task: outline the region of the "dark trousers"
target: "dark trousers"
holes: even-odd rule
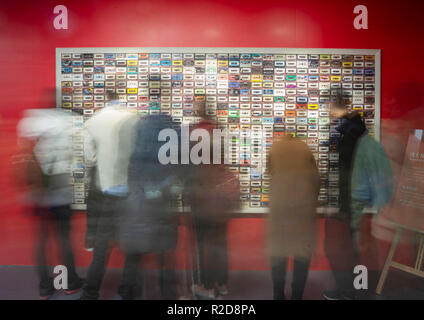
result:
[[[353,283],[354,279],[353,269],[359,262],[359,258],[357,238],[357,232],[350,227],[350,219],[347,217],[343,217],[339,219],[335,218],[330,218],[326,219],[325,238],[324,242],[326,255],[336,283],[338,290],[345,292],[350,292],[354,291]]]
[[[104,195],[99,198],[98,204],[100,207],[99,214],[97,221],[94,245],[94,252],[92,262],[89,268],[83,290],[82,299],[99,299],[99,292],[106,268],[110,252],[110,248],[116,232],[119,222],[120,212],[122,209],[122,199],[118,197],[106,196]]]
[[[90,248],[94,247],[95,237],[96,239],[97,227],[98,219],[101,214],[102,207],[101,202],[103,198],[103,193],[99,191],[93,186],[88,195],[87,201],[86,220],[86,224],[87,226],[86,231],[86,235],[85,240],[87,249],[89,246]]]
[[[40,230],[39,230],[35,254],[36,254],[37,271],[39,276],[40,282],[39,287],[40,295],[47,295],[53,288],[53,281],[49,273],[49,268],[47,267],[46,254],[46,245],[49,234],[49,227],[52,227],[59,245],[61,259],[67,268],[68,274],[68,287],[72,288],[74,284],[78,284],[80,280],[75,270],[74,259],[70,238],[71,222],[70,224],[71,210],[69,206],[58,206],[49,209],[42,207],[35,207],[34,210],[35,215],[39,216],[40,222]]]
[[[207,290],[214,287],[215,284],[222,285],[227,284],[228,278],[228,263],[227,240],[227,225],[226,221],[215,221],[211,219],[203,219],[195,216],[193,219],[193,226],[196,240],[198,268],[194,270],[195,275],[194,279],[197,284],[203,284]]]
[[[177,298],[176,287],[176,277],[173,260],[173,251],[168,253],[162,253],[158,254],[159,260],[159,266],[160,272],[159,279],[159,283],[161,295],[164,300],[174,300]],[[141,259],[142,259],[143,254],[141,253],[126,254],[125,264],[121,281],[118,291],[119,294],[123,299],[130,300],[134,299],[134,293],[136,285],[141,285],[142,283],[137,283],[137,276]],[[170,265],[170,260],[172,261],[171,266],[167,268],[166,264]]]
[[[303,295],[304,290],[308,274],[309,267],[311,259],[309,258],[307,259],[294,257],[294,265],[292,287],[292,300],[301,300]],[[274,300],[284,300],[285,298],[284,292],[286,275],[287,257],[283,257],[279,258],[273,258],[271,262],[273,287]]]
[[[361,264],[360,257],[360,245],[361,223],[362,211],[364,207],[362,203],[355,201],[351,201],[351,210],[349,215],[342,215],[337,218],[326,218],[325,237],[325,252],[336,282],[337,289],[343,292],[352,292],[356,291],[353,285],[356,274],[353,273],[355,266]],[[378,253],[376,243],[371,235],[370,240],[363,249],[365,248],[367,256],[377,258]],[[374,292],[376,285],[377,279],[369,274],[368,281],[369,279],[368,292]]]

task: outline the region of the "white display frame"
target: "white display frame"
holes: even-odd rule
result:
[[[326,48],[299,48],[243,47],[62,47],[56,49],[56,57],[55,61],[56,77],[55,81],[57,89],[61,88],[61,54],[84,53],[180,53],[218,53],[263,54],[339,54],[362,55],[375,55],[375,96],[374,117],[375,121],[374,126],[374,136],[378,142],[381,138],[381,49],[348,49]],[[236,212],[244,214],[251,214],[268,213],[270,208],[245,208]],[[329,214],[337,213],[337,208],[319,207],[316,213]],[[56,107],[61,109],[62,94],[60,90],[56,90]],[[79,210],[85,210],[86,205],[76,205],[72,208]],[[185,212],[184,207],[180,212]]]

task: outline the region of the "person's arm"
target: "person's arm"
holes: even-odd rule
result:
[[[88,169],[93,168],[96,164],[97,160],[96,153],[96,146],[95,139],[92,133],[91,132],[89,127],[85,127],[83,132],[84,148],[84,161]]]

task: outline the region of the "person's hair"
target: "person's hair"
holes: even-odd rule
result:
[[[336,89],[331,91],[331,98],[332,106],[338,109],[343,110],[347,110],[349,105],[346,100],[342,89]]]
[[[106,100],[108,101],[117,100],[119,99],[119,95],[115,92],[107,91],[106,94]]]

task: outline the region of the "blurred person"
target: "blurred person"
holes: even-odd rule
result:
[[[218,142],[213,139],[213,130],[217,126],[211,121],[206,118],[191,128],[192,131],[196,129],[205,129],[210,138],[210,164],[193,165],[189,181],[187,181],[187,189],[184,196],[191,208],[192,214],[192,225],[195,241],[197,264],[194,280],[193,291],[195,295],[204,298],[212,299],[228,295],[228,262],[227,235],[228,213],[238,208],[240,197],[240,184],[238,178],[228,170],[227,165],[223,163],[225,154],[221,154],[220,164],[214,164],[212,157],[214,148],[213,144]]]
[[[356,149],[354,154],[352,166],[351,185],[351,219],[350,226],[352,230],[358,230],[359,222],[362,217],[362,212],[365,207],[372,208],[379,210],[389,202],[393,193],[394,187],[394,179],[391,165],[383,146],[368,134],[364,133],[358,141]]]
[[[18,125],[18,135],[25,148],[26,160],[20,165],[25,171],[29,188],[29,204],[32,204],[32,210],[39,222],[39,231],[37,235],[35,255],[38,275],[40,280],[39,287],[39,293],[40,299],[45,300],[50,298],[56,290],[53,284],[53,279],[50,275],[46,259],[46,246],[51,227],[54,231],[59,245],[60,254],[68,273],[68,286],[65,290],[65,294],[71,294],[80,290],[82,286],[82,280],[76,273],[74,262],[74,257],[70,240],[72,211],[70,206],[72,199],[70,180],[70,170],[72,163],[71,126],[71,116],[58,109],[27,110],[25,117]],[[45,91],[46,98],[53,100],[55,96],[55,89]]]
[[[423,111],[422,104],[423,106],[422,84],[412,81],[408,81],[399,85],[394,91],[390,99],[386,104],[386,118],[381,120],[381,142],[388,157],[393,171],[394,180],[394,184],[398,186],[403,168],[407,164],[404,164],[405,153],[408,146],[408,139],[412,129],[418,129],[422,128]],[[399,221],[400,216],[395,213],[398,210],[393,210],[393,203],[382,208],[377,216],[374,217],[372,227],[372,233],[375,238],[387,242],[392,242],[396,229],[393,224],[393,221]],[[415,237],[404,231],[399,243],[406,245],[410,245],[415,243]],[[386,256],[381,256],[380,259],[386,259]],[[381,265],[385,260],[381,260]],[[396,217],[392,216],[394,212]]]
[[[116,182],[121,184],[122,187],[126,189],[129,159],[134,147],[135,139],[135,129],[140,117],[134,115],[126,114],[122,119],[117,122],[114,131],[118,138],[115,154],[115,165],[112,173]],[[85,246],[87,251],[93,251],[94,247],[97,229],[98,218],[101,212],[102,191],[96,186],[96,177],[97,167],[95,162],[90,165],[92,166],[89,171],[89,187],[87,199],[87,225],[85,241]],[[95,146],[92,142],[90,146],[95,153]]]
[[[88,171],[89,175],[87,178],[87,183],[88,189],[87,196],[86,219],[85,245],[85,250],[92,252],[94,249],[95,242],[97,229],[97,225],[99,214],[100,214],[102,194],[98,189],[95,182],[96,172],[96,166],[94,165]]]
[[[340,211],[336,217],[326,218],[325,250],[336,281],[337,289],[332,291],[324,291],[324,297],[329,300],[354,299],[358,296],[353,284],[354,278],[353,270],[356,265],[360,264],[359,246],[360,242],[359,238],[361,221],[365,207],[373,206],[378,209],[385,205],[389,200],[393,191],[393,178],[390,163],[381,145],[369,135],[359,113],[349,111],[348,106],[345,102],[342,91],[338,91],[334,101],[331,105],[331,115],[341,119],[341,124],[337,129],[340,133],[338,144],[339,157]],[[367,250],[376,254],[376,247],[374,242],[367,244]]]
[[[399,119],[393,120],[387,119],[381,122],[381,135],[382,139],[381,142],[389,159],[393,174],[393,181],[396,186],[398,183],[402,168],[405,152],[407,145],[408,144],[402,140],[407,140],[408,137],[401,137],[404,132],[408,133],[408,127],[407,123]],[[372,222],[372,235],[376,239],[391,243],[394,236],[395,230],[393,224],[391,223],[390,212],[391,205],[385,205],[379,212],[379,214],[374,216]],[[379,256],[379,266],[383,266],[385,257],[386,256]],[[399,241],[408,243],[410,241],[408,237],[403,236]]]
[[[337,90],[330,105],[330,113],[331,117],[341,119],[341,124],[335,129],[341,134],[337,143],[337,150],[339,154],[339,211],[335,217],[327,217],[325,231],[325,249],[327,257],[335,278],[337,289],[324,292],[324,298],[329,300],[350,299],[354,299],[356,295],[353,285],[353,268],[359,261],[357,245],[354,241],[354,231],[351,227],[351,219],[352,215],[351,204],[351,179],[353,156],[358,140],[367,130],[360,114],[355,111],[351,112],[344,98],[342,90]]]
[[[137,123],[135,131],[135,144],[130,160],[128,171],[129,180],[128,181],[130,194],[127,200],[119,233],[119,243],[122,250],[126,253],[125,266],[118,292],[122,299],[131,300],[135,299],[135,290],[138,270],[143,255],[151,253],[158,254],[160,273],[159,279],[162,298],[168,300],[177,298],[176,285],[176,277],[174,267],[174,251],[176,247],[178,238],[178,216],[171,204],[175,195],[182,191],[180,181],[182,177],[179,165],[170,164],[166,165],[161,164],[158,158],[159,150],[164,143],[158,140],[159,132],[164,129],[172,128],[173,124],[170,117],[165,115],[151,115],[144,118]]]
[[[94,251],[92,261],[88,271],[81,298],[82,300],[99,299],[99,292],[104,275],[112,243],[116,238],[116,234],[125,200],[128,196],[128,167],[131,150],[120,150],[119,132],[123,124],[127,124],[127,120],[135,115],[126,111],[126,107],[121,107],[118,94],[108,91],[106,107],[99,111],[85,123],[86,136],[84,138],[85,145],[84,149],[86,165],[93,170],[90,174],[92,179],[87,208],[87,222],[86,247]]]
[[[273,287],[273,295],[275,300],[285,300],[284,292],[285,284],[286,268],[289,256],[293,256],[294,262],[292,289],[292,300],[302,300],[303,293],[307,278],[311,258],[316,246],[316,212],[319,189],[319,175],[315,160],[307,145],[301,140],[286,135],[273,143],[268,159],[267,169],[271,176],[271,186],[272,190],[270,216],[268,224],[269,251],[271,260]]]
[[[340,137],[338,141],[337,150],[339,154],[339,178],[340,200],[340,210],[339,217],[349,219],[351,214],[351,189],[351,178],[353,155],[359,138],[366,132],[366,128],[361,116],[357,111],[350,111],[348,105],[344,99],[343,92],[338,89],[334,100],[330,106],[330,111],[331,117],[341,119],[341,124],[335,129],[340,133]]]
[[[384,208],[391,198],[394,190],[394,177],[390,161],[382,145],[367,133],[364,133],[358,141],[352,165],[351,188],[351,211],[350,228],[352,231],[352,240],[354,244],[355,255],[359,261],[360,233],[360,226],[363,216],[364,208],[372,208],[377,211],[373,218],[374,221],[379,216],[381,208]],[[372,257],[372,265],[367,266],[369,270],[372,266],[377,270],[379,269],[378,260],[377,243],[371,234],[371,238],[365,246],[365,251]],[[377,285],[377,278],[373,273],[369,272],[368,281],[368,290],[364,292],[367,295],[363,298],[377,298],[374,293]],[[364,249],[362,245],[360,249]]]

